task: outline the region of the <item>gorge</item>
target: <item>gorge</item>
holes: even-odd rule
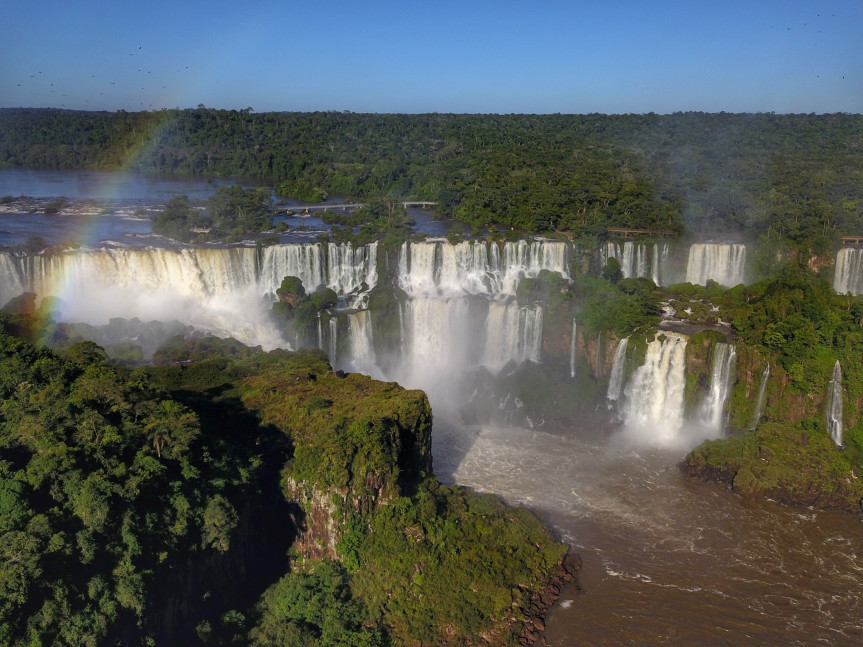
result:
[[[811,376],[817,396],[809,403],[789,393],[789,367],[775,366],[722,321],[734,308],[710,304],[710,281],[732,281],[745,277],[746,249],[739,245],[701,243],[679,249],[672,243],[619,243],[625,280],[662,275],[666,286],[683,279],[707,286],[691,298],[670,290],[670,302],[696,312],[659,320],[621,337],[610,320],[596,321],[609,299],[590,300],[588,276],[599,274],[613,247],[593,249],[562,240],[462,241],[430,239],[395,246],[324,243],[246,247],[101,249],[76,253],[27,255],[0,252],[1,302],[29,292],[58,299],[47,303],[57,321],[81,321],[110,354],[133,316],[148,322],[161,313],[187,327],[274,349],[287,343],[267,314],[282,277],[298,276],[309,293],[324,285],[337,293],[338,307],[319,311],[312,325],[292,332],[289,344],[323,348],[333,366],[427,391],[435,414],[433,448],[435,472],[444,480],[491,492],[538,510],[583,557],[582,596],[570,591],[548,619],[548,640],[558,645],[575,632],[596,644],[619,644],[621,636],[644,645],[676,638],[692,644],[711,634],[735,641],[747,637],[805,643],[811,638],[853,640],[862,634],[858,623],[863,587],[855,577],[854,555],[863,551],[863,542],[851,519],[829,512],[797,512],[747,500],[688,479],[675,468],[685,452],[702,440],[769,421],[816,419],[829,409],[833,420],[854,407],[831,363],[824,375]],[[611,621],[621,633],[605,631]]]

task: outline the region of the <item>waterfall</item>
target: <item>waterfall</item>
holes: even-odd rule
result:
[[[766,387],[770,372],[770,365],[767,363],[761,379],[757,395],[752,424],[749,430],[755,430],[757,426],[764,414],[765,406],[765,401]]]
[[[494,302],[490,303],[486,324],[486,337],[482,360],[482,364],[494,372],[498,371],[511,360],[520,363],[526,361],[539,362],[541,349],[543,312],[539,306],[532,308],[520,307],[513,301],[504,303]]]
[[[571,335],[570,354],[570,373],[571,379],[575,377],[577,342],[577,325],[575,319],[573,319]]]
[[[345,295],[363,289],[368,290],[374,288],[377,283],[377,242],[355,248],[349,243],[338,245],[330,242],[327,247],[328,270],[327,287],[331,288],[339,295]]]
[[[39,298],[55,296],[62,300],[59,320],[103,325],[115,317],[168,321],[175,320],[220,335],[271,348],[281,345],[280,338],[264,316],[284,276],[298,276],[309,293],[322,284],[332,288],[342,298],[373,287],[377,284],[376,243],[356,248],[331,243],[325,247],[319,244],[290,244],[269,246],[259,251],[250,247],[161,249],[155,248],[101,250],[26,256],[0,251],[0,305],[26,291],[35,292]]]
[[[669,243],[654,243],[653,249],[653,253],[651,261],[651,277],[654,283],[658,286],[663,284],[665,268],[669,255]]]
[[[317,244],[310,245],[274,245],[263,248],[261,256],[260,283],[263,293],[275,294],[285,276],[296,276],[301,280],[307,293],[313,292],[318,286],[327,284],[325,261],[321,245]]]
[[[602,267],[604,268],[607,263],[609,258],[615,258],[621,265],[621,271],[625,273],[623,266],[623,256],[621,248],[619,244],[609,240],[601,250]]]
[[[625,373],[626,352],[629,338],[625,337],[619,341],[613,360],[613,363],[608,386],[607,399],[613,401],[618,401],[623,394],[623,385]]]
[[[835,291],[839,294],[843,294],[850,293],[855,295],[863,293],[863,249],[857,248],[843,248],[838,251],[835,265],[833,286]]]
[[[332,288],[340,297],[359,291],[364,283],[369,290],[377,285],[377,242],[355,248],[349,243],[340,244],[328,243],[325,247],[319,244],[288,244],[268,246],[262,249],[260,276],[258,280],[259,286],[263,293],[274,294],[285,276],[296,276],[301,279],[307,293],[312,292],[321,285]]]
[[[58,296],[64,299],[90,297],[95,290],[127,289],[142,293],[168,291],[175,295],[195,297],[200,300],[252,289],[260,295],[274,294],[285,276],[298,276],[308,293],[325,284],[342,296],[359,290],[364,283],[370,289],[377,284],[376,255],[377,243],[355,249],[348,245],[328,244],[326,262],[321,245],[290,244],[269,246],[261,250],[259,263],[257,250],[247,247],[180,249],[112,249],[72,253],[25,256],[0,251],[0,301],[5,301],[26,291],[36,292],[40,296]],[[115,316],[129,316],[120,312]]]
[[[336,367],[338,364],[338,321],[336,317],[330,317],[328,324],[329,333],[328,348],[329,359],[331,367]]]
[[[842,372],[839,360],[837,360],[834,366],[832,378],[828,385],[827,398],[827,430],[836,445],[842,447],[843,422],[842,399]]]
[[[420,296],[448,298],[462,296],[466,294],[485,296],[491,298],[503,298],[514,295],[518,282],[523,278],[534,278],[544,269],[560,273],[568,279],[566,243],[554,241],[523,241],[507,242],[501,247],[494,243],[466,241],[453,245],[445,241],[429,241],[414,243],[404,243],[400,249],[398,285],[411,296]]]
[[[647,248],[646,244],[641,243],[636,246],[634,272],[631,276],[638,278],[647,277],[649,272]]]
[[[746,254],[746,246],[741,244],[698,243],[690,246],[686,274],[686,281],[695,284],[706,285],[707,281],[711,279],[724,286],[731,287],[743,283],[744,277]]]
[[[647,249],[646,243],[636,243],[632,241],[625,241],[622,246],[618,243],[608,241],[603,249],[602,247],[603,267],[608,259],[613,257],[620,263],[622,274],[624,278],[636,278],[647,277],[649,274],[649,267]]]
[[[478,359],[471,351],[476,347],[476,335],[471,335],[468,300],[464,297],[448,299],[412,298],[405,303],[405,351],[401,359],[398,381],[413,388],[420,388],[432,383],[439,383],[450,380]]]
[[[687,336],[665,332],[648,343],[644,364],[635,369],[625,388],[626,400],[623,413],[624,426],[630,436],[641,442],[671,444],[679,441],[679,434],[683,424],[685,381],[685,352]]]
[[[714,345],[710,380],[708,392],[700,404],[700,422],[711,432],[718,432],[724,430],[726,422],[725,413],[725,404],[733,379],[736,360],[736,351],[733,345],[721,342]]]
[[[348,314],[348,328],[350,351],[350,364],[352,370],[376,377],[382,374],[377,367],[373,342],[373,334],[370,314],[368,310],[359,310]]]

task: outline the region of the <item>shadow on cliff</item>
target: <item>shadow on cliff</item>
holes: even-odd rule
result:
[[[237,526],[231,531],[228,550],[222,551],[212,547],[183,551],[180,559],[158,577],[152,586],[154,604],[143,623],[144,631],[155,638],[158,645],[201,645],[196,629],[204,621],[215,627],[226,612],[235,610],[246,615],[266,589],[289,570],[288,553],[298,534],[288,504],[281,490],[280,471],[294,450],[290,439],[275,426],[261,424],[257,416],[224,387],[216,387],[205,392],[173,391],[172,395],[194,410],[200,418],[202,435],[209,435],[219,447],[230,446],[227,454],[239,470],[248,470],[250,465],[257,464],[253,477],[241,486],[230,485],[223,491],[237,511]]]

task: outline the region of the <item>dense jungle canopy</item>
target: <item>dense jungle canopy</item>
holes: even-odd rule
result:
[[[666,115],[459,115],[447,114],[263,113],[199,108],[150,112],[90,112],[49,109],[0,109],[0,167],[126,169],[144,172],[256,178],[283,188],[295,198],[332,194],[355,198],[384,197],[436,201],[440,215],[457,217],[478,229],[490,226],[529,232],[567,231],[577,236],[598,234],[608,227],[650,228],[703,235],[730,232],[787,240],[792,246],[819,252],[828,248],[842,235],[858,235],[863,229],[863,114],[802,115],[677,113]]]

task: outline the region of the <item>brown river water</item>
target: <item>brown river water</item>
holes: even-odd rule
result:
[[[523,504],[541,513],[582,558],[581,593],[569,587],[547,617],[545,639],[553,647],[620,645],[863,645],[863,522],[853,515],[788,508],[772,502],[746,500],[721,485],[703,483],[682,474],[677,466],[686,452],[628,447],[613,439],[599,441],[522,429],[468,428],[436,424],[433,444],[435,469],[441,480],[499,494],[511,504]]]

